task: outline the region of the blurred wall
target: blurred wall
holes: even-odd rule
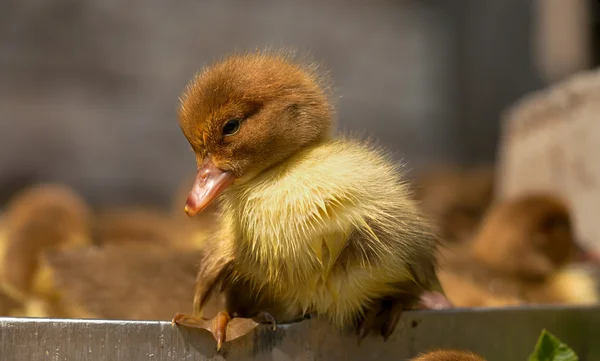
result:
[[[340,127],[374,136],[390,147],[414,169],[441,160],[492,160],[499,109],[531,86],[522,66],[528,61],[523,48],[528,16],[519,0],[446,1],[442,0],[331,0],[259,0],[255,1],[181,0],[176,1],[136,0],[125,2],[113,0],[68,1],[46,0],[0,1],[0,186],[25,179],[61,181],[73,185],[96,204],[141,202],[165,204],[180,180],[194,170],[194,160],[176,123],[177,97],[195,70],[232,51],[265,46],[291,46],[310,54],[329,68],[336,88]]]
[[[467,163],[488,162],[495,159],[500,125],[499,119],[506,107],[528,92],[539,89],[545,85],[540,72],[535,66],[533,46],[534,6],[533,0],[458,0],[452,7],[458,41],[457,58],[457,86],[454,90],[459,94],[456,128],[461,134],[455,137],[459,159]]]

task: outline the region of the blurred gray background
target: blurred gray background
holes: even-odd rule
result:
[[[330,69],[336,91],[340,127],[346,130],[360,131],[380,139],[415,171],[433,163],[451,161],[466,163],[493,161],[495,153],[501,109],[526,92],[544,85],[533,69],[530,52],[531,2],[519,0],[395,0],[352,0],[340,1],[310,0],[177,0],[134,0],[125,2],[113,0],[3,0],[0,4],[0,188],[5,194],[15,187],[31,181],[60,181],[73,186],[95,205],[139,203],[167,205],[175,186],[195,169],[194,159],[179,129],[175,110],[180,92],[193,73],[211,61],[233,51],[268,46],[287,46],[306,52]]]

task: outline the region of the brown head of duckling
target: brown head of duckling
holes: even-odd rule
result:
[[[482,357],[476,354],[469,351],[456,350],[448,349],[443,349],[426,353],[412,359],[411,361],[486,361]]]
[[[192,216],[203,210],[223,191],[234,182],[243,183],[272,166],[284,160],[302,148],[329,135],[332,124],[329,106],[321,86],[321,79],[315,74],[308,73],[297,65],[288,61],[286,55],[270,56],[257,53],[241,56],[231,57],[198,75],[185,92],[180,110],[180,126],[195,154],[198,167],[196,179],[186,203],[186,212]]]
[[[532,194],[498,204],[489,214],[474,242],[473,247],[475,255],[490,267],[509,272],[524,278],[542,278],[546,277],[569,262],[575,253],[576,249],[569,209],[563,200],[557,197],[546,194]]]

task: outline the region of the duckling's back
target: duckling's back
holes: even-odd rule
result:
[[[399,168],[379,150],[371,145],[349,140],[332,140],[310,147],[278,166],[264,173],[249,183],[231,190],[224,202],[224,219],[232,233],[230,238],[236,240],[236,265],[241,275],[253,281],[258,288],[268,287],[281,297],[295,304],[305,312],[312,311],[327,315],[340,326],[356,318],[371,302],[401,294],[409,295],[412,303],[422,291],[439,287],[434,267],[435,238],[409,195],[408,185],[402,180]]]

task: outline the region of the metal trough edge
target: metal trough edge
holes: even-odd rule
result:
[[[206,331],[172,327],[169,321],[124,321],[80,319],[0,318],[0,361],[69,360],[91,361],[184,360],[334,360],[363,360],[394,361],[405,360],[420,353],[439,348],[469,349],[482,355],[490,361],[526,361],[542,329],[546,328],[560,338],[577,352],[581,361],[600,360],[600,306],[586,307],[544,307],[406,312],[396,332],[384,343],[379,336],[368,337],[359,348],[354,335],[337,332],[322,320],[308,320],[298,323],[279,326],[275,332],[263,326],[250,334],[225,345],[221,354],[215,353],[215,343]]]

